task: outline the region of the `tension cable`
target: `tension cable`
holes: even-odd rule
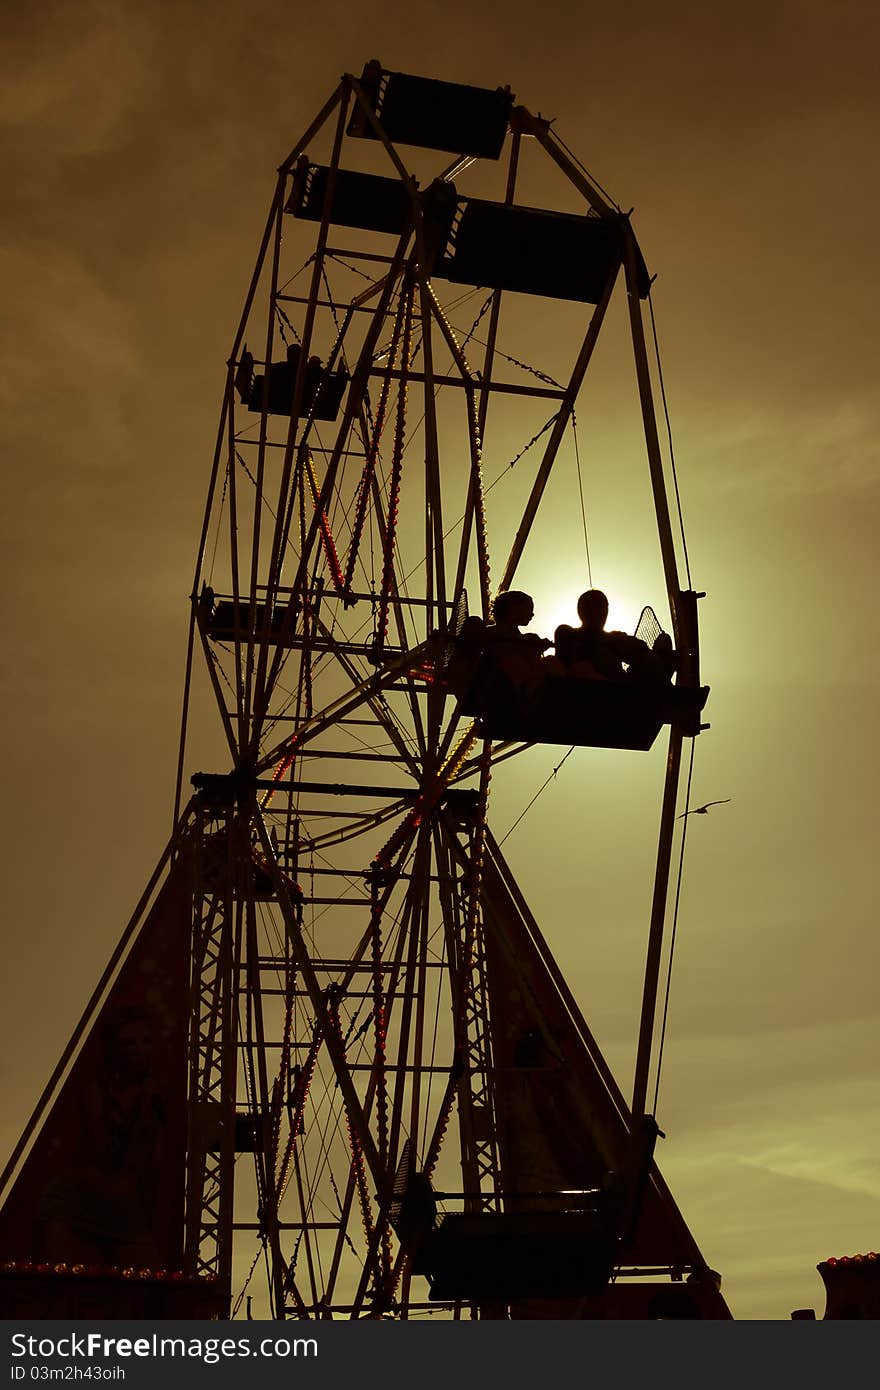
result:
[[[580,459],[576,415],[572,408],[571,416],[580,502],[582,518],[589,589],[593,589],[587,522],[584,497],[581,464]]]
[[[681,838],[670,943],[670,947],[659,1047],[652,1114],[656,1117],[659,1089],[670,997],[672,969],[676,938],[686,837],[689,817],[687,813],[689,808],[695,748],[695,739],[692,738],[685,800],[686,808]]]
[[[548,785],[555,777],[577,745],[573,745],[564,756],[529,802],[517,819],[499,842],[499,849],[503,844],[517,827]]]
[[[670,418],[668,408],[658,341],[651,288],[650,286],[647,297],[650,312],[655,358],[657,366],[658,378],[666,425],[672,475],[688,585],[689,589],[693,589],[690,571],[682,508],[674,452]]]

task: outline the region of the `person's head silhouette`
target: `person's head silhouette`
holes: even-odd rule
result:
[[[521,591],[515,591],[509,590],[497,596],[493,604],[493,617],[496,625],[518,628],[530,622],[534,614],[534,604],[531,596]]]
[[[603,631],[608,615],[608,600],[603,591],[592,589],[581,594],[577,602],[577,611],[583,627],[591,631]]]

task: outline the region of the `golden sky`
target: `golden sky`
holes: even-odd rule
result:
[[[165,843],[170,825],[189,588],[228,349],[280,161],[345,71],[377,55],[386,67],[491,87],[507,82],[530,109],[556,118],[558,131],[633,217],[652,274],[695,584],[709,592],[700,612],[711,731],[697,743],[693,800],[733,799],[691,823],[660,1109],[660,1164],[737,1317],[786,1318],[793,1307],[824,1307],[817,1260],[877,1248],[880,1224],[876,851],[878,631],[874,593],[878,524],[876,65],[880,21],[869,3],[631,4],[625,7],[416,0],[379,6],[175,0],[52,0],[4,12],[0,94],[5,152],[2,254],[5,332],[1,378],[7,442],[3,515],[7,605],[3,660],[6,924],[0,1001],[1,1149],[10,1149]],[[646,915],[641,873],[652,866],[664,755],[575,753],[504,848],[626,1091],[630,1088]],[[496,777],[492,823],[500,839],[561,756],[550,747],[534,750]],[[564,517],[549,494],[518,582],[535,590],[535,568],[552,563]],[[650,602],[609,541],[608,588]],[[535,350],[552,350],[553,305],[534,323]],[[604,861],[601,883],[577,873],[587,849]],[[579,559],[567,587],[582,589]]]

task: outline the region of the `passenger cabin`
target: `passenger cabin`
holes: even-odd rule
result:
[[[470,157],[499,159],[515,98],[508,88],[486,89],[441,81],[383,69],[377,60],[366,64],[360,79],[361,89],[372,114],[379,122],[388,141]],[[359,101],[354,107],[347,133],[352,136],[375,140],[379,137]]]
[[[696,637],[690,652],[681,655],[676,682],[647,683],[633,679],[577,679],[567,675],[549,674],[520,688],[500,669],[491,644],[482,640],[483,625],[479,619],[469,618],[458,638],[446,671],[446,687],[458,698],[461,712],[479,720],[482,737],[501,742],[543,743],[649,751],[665,724],[678,724],[686,736],[695,736],[701,729],[700,715],[708,696],[708,687],[699,685]],[[645,610],[636,635],[645,627],[661,632],[651,609]]]
[[[477,698],[462,704],[463,712],[478,717],[483,737],[498,741],[522,741],[649,751],[664,724],[679,723],[687,735],[699,733],[701,711],[708,697],[708,687],[692,689],[676,686],[652,687],[625,680],[577,680],[564,677],[548,677],[538,692],[528,701],[521,700],[512,686],[506,688],[496,685],[488,699]]]
[[[199,614],[200,624],[207,637],[214,641],[233,642],[237,635],[240,641],[250,641],[252,630],[258,640],[262,639],[265,632],[267,612],[265,603],[253,605],[246,599],[240,599],[237,604],[233,598],[216,598],[211,590],[205,589],[199,600]],[[267,640],[270,645],[286,645],[294,642],[296,637],[296,616],[286,606],[277,606],[270,614]]]
[[[623,260],[625,220],[619,216],[578,215],[460,196],[453,183],[437,181],[424,194],[431,260],[431,274],[458,283],[595,304],[602,298]],[[636,250],[639,297],[646,297],[650,287],[650,278],[640,252]]]
[[[578,1208],[461,1212],[451,1212],[438,1217],[436,1197],[426,1175],[412,1171],[406,1179],[399,1168],[391,1214],[392,1227],[409,1253],[412,1273],[428,1278],[431,1300],[459,1300],[476,1303],[536,1298],[578,1297],[601,1292],[609,1283],[617,1248],[617,1205],[602,1191],[578,1197]]]
[[[284,211],[302,220],[321,221],[326,207],[328,220],[336,225],[402,236],[411,217],[411,202],[406,186],[401,180],[342,168],[336,170],[328,200],[332,170],[326,166],[312,163],[303,155],[296,165],[290,194]]]
[[[301,352],[299,344],[292,344],[287,347],[286,359],[269,365],[267,386],[265,374],[256,374],[254,356],[245,348],[235,374],[235,387],[243,404],[252,412],[261,412],[265,406],[267,413],[290,416],[293,412],[296,382]],[[336,420],[350,375],[343,369],[327,371],[318,356],[311,356],[306,363],[298,415],[330,422]]]
[[[412,1264],[413,1272],[429,1278],[431,1300],[459,1300],[478,1303],[493,1301],[508,1302],[524,1299],[580,1297],[601,1292],[608,1284],[614,1266],[616,1246],[615,1232],[601,1211],[514,1211],[446,1214],[425,1239]]]

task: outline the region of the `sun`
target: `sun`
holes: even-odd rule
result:
[[[577,626],[579,622],[576,606],[580,591],[564,591],[555,585],[542,590],[538,585],[533,595],[535,606],[535,615],[530,628],[541,635],[552,638],[555,628],[562,624]],[[609,631],[619,631],[634,633],[643,605],[637,598],[619,587],[603,589],[609,599],[609,614],[606,626]],[[593,587],[600,588],[601,584],[595,582]]]

